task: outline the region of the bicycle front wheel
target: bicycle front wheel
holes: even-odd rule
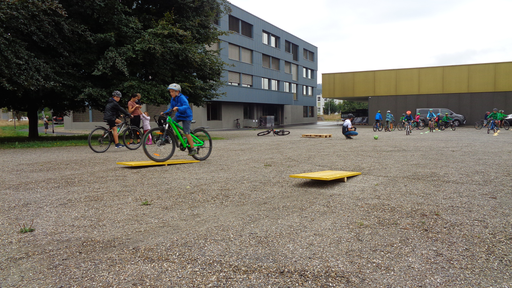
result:
[[[418,128],[419,130],[423,130],[425,127],[425,126],[424,122],[420,120],[418,123]]]
[[[378,126],[377,123],[374,123],[373,127],[373,131],[376,132],[378,130]]]
[[[88,137],[88,143],[91,150],[97,153],[102,153],[108,150],[113,140],[112,136],[108,129],[102,127],[98,127],[91,131],[91,132]]]
[[[479,121],[475,122],[475,129],[479,130],[482,129],[483,125],[483,122],[482,121]]]
[[[272,130],[268,130],[264,131],[257,133],[257,136],[261,136],[268,135],[271,131]]]
[[[279,130],[275,131],[275,134],[279,136],[285,136],[290,134],[290,131],[284,130]]]
[[[122,132],[122,137],[124,144],[127,148],[131,150],[135,150],[139,148],[141,146],[142,142],[142,137],[143,135],[140,129],[134,126],[130,126]]]
[[[207,159],[210,155],[212,150],[212,141],[211,137],[207,131],[203,128],[197,128],[192,131],[192,136],[194,143],[194,147],[197,151],[197,154],[196,154],[192,156],[194,159],[202,161]]]
[[[166,130],[159,128],[153,128],[146,133],[143,137],[142,142],[143,150],[147,157],[156,162],[164,162],[170,159],[173,155],[175,151],[176,146],[175,139],[168,130]]]

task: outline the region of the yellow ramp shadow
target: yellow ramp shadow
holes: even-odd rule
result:
[[[352,177],[354,176],[361,175],[361,172],[340,171],[336,171],[329,170],[325,171],[313,172],[306,173],[289,175],[293,178],[298,178],[309,179],[326,181],[339,180],[346,182],[348,177]]]
[[[186,160],[182,159],[180,160],[169,160],[164,162],[146,161],[142,161],[122,162],[117,162],[117,164],[121,165],[134,167],[151,166],[155,166],[162,165],[166,166],[168,165],[183,164],[201,162],[198,160]]]

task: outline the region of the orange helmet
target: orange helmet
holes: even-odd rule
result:
[[[407,111],[406,114],[409,115],[411,114],[411,111]]]

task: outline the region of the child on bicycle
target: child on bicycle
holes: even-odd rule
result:
[[[499,130],[499,116],[498,109],[496,108],[494,108],[492,113],[490,114],[489,115],[487,119],[491,122],[494,122],[494,126]],[[491,124],[491,129],[494,128]]]
[[[121,148],[125,145],[120,144],[118,138],[118,133],[115,127],[122,122],[119,118],[121,111],[124,115],[132,117],[132,115],[118,104],[119,100],[121,99],[122,95],[120,91],[114,91],[112,94],[112,98],[109,99],[105,108],[104,119],[107,123],[112,133],[114,140],[115,148]]]
[[[172,119],[177,122],[182,121],[183,131],[187,139],[190,146],[188,155],[192,156],[197,154],[197,150],[194,146],[193,140],[190,134],[191,122],[193,118],[192,109],[191,109],[188,101],[188,97],[181,93],[181,85],[174,83],[169,85],[167,89],[172,97],[170,103],[169,109],[168,109],[160,114],[166,114],[174,110],[176,113]]]
[[[407,110],[406,115],[403,120],[404,126],[405,128],[405,125],[411,125],[412,120],[413,122],[413,117],[411,113],[411,111],[408,111]],[[411,131],[412,133],[412,129],[410,129]]]
[[[392,126],[392,121],[394,121],[394,116],[391,114],[390,110],[387,110],[386,119],[386,129],[387,131],[391,131],[393,127]]]
[[[452,118],[448,116],[448,113],[445,113],[445,115],[442,119],[441,121],[442,121],[444,125],[449,124],[451,124],[453,120]]]
[[[382,122],[383,118],[380,112],[380,110],[378,110],[375,117],[375,122],[377,127],[381,125],[381,120]]]

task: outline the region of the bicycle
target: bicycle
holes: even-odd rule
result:
[[[236,129],[240,129],[241,128],[240,124],[239,119],[235,119],[234,121],[236,121],[235,125]]]
[[[164,162],[170,159],[174,154],[176,147],[182,151],[190,150],[190,146],[183,131],[183,127],[173,120],[171,116],[155,115],[154,118],[159,127],[151,129],[144,134],[142,147],[147,157],[156,162]],[[198,153],[192,156],[194,159],[202,161],[206,160],[210,156],[212,149],[212,139],[210,135],[204,127],[198,127],[190,132],[190,134],[194,143],[194,147]]]
[[[435,118],[431,118],[430,120],[429,118],[429,132],[434,132],[435,130]]]
[[[501,120],[500,124],[500,128],[504,128],[505,130],[509,130],[510,126],[510,123],[506,120]]]
[[[419,130],[423,130],[425,127],[425,123],[424,125],[423,121],[419,120],[420,121],[411,123],[411,130],[415,129]]]
[[[396,128],[395,121],[386,121],[386,125],[384,129],[385,132],[391,132],[395,130]]]
[[[480,119],[482,120],[475,122],[475,129],[478,130],[482,129],[482,128],[487,126],[488,125],[484,124],[484,119]]]
[[[488,124],[487,134],[489,134],[492,129],[493,133],[497,133],[498,129],[499,130],[496,124],[494,119],[490,120],[489,126]]]
[[[384,127],[383,126],[381,122],[375,122],[373,126],[373,130],[374,132],[378,131],[382,131]]]
[[[285,130],[283,129],[279,130],[275,130],[272,126],[271,128],[265,131],[264,131],[257,133],[257,136],[262,136],[267,135],[271,133],[273,133],[274,137],[275,135],[280,136],[285,136],[290,134],[290,131]]]
[[[135,150],[139,148],[142,144],[141,140],[143,133],[139,128],[135,126],[131,126],[128,122],[128,116],[124,116],[124,121],[114,127],[118,132],[118,139],[122,139],[123,143],[127,149],[131,150]],[[96,128],[91,131],[88,137],[88,144],[91,149],[92,150],[97,153],[102,153],[108,150],[110,146],[114,141],[113,135],[111,130],[106,128],[102,126],[96,126]],[[135,142],[130,142],[131,139]]]
[[[410,135],[411,131],[411,123],[408,121],[404,123],[405,127],[404,127],[406,134],[406,135]]]
[[[401,121],[396,125],[396,129],[399,131],[401,131],[405,129],[405,127],[403,121]]]
[[[457,125],[454,121],[450,121],[448,122],[444,122],[440,123],[440,125],[439,129],[442,131],[444,131],[444,130],[449,128],[453,131],[455,131],[457,126]]]

